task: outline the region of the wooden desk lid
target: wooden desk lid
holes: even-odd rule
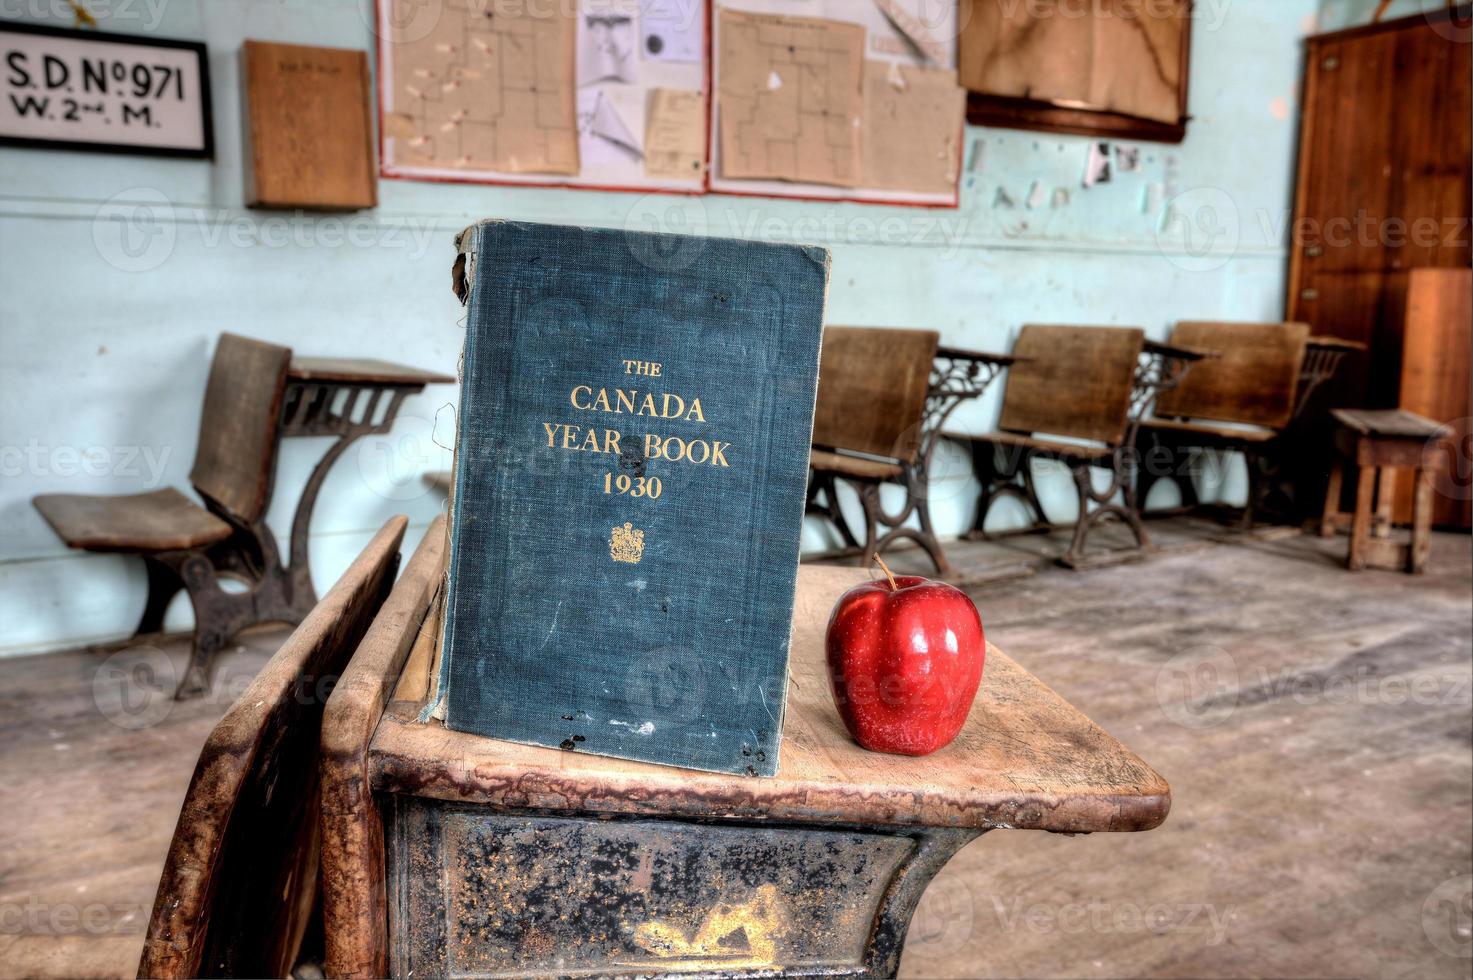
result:
[[[833,705],[823,662],[823,636],[833,603],[845,589],[866,577],[857,569],[803,566],[798,577],[790,687],[778,776],[771,778],[740,777],[639,763],[477,737],[414,721],[423,700],[435,617],[413,619],[421,633],[394,698],[372,738],[369,773],[376,790],[503,807],[716,818],[1047,830],[1061,832],[1141,831],[1160,825],[1170,808],[1169,787],[1157,773],[996,647],[989,646],[982,687],[966,728],[953,744],[929,757],[913,758],[871,753],[852,743]],[[425,583],[408,582],[420,563],[413,563],[396,587],[412,590]],[[439,574],[426,563],[422,574]]]
[[[458,379],[453,375],[429,371],[376,359],[366,358],[307,357],[295,356],[291,359],[288,375],[291,380],[301,382],[364,384],[388,386],[422,386],[427,384],[456,383]]]

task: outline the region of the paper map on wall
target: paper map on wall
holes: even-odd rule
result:
[[[521,0],[479,0],[445,3],[432,29],[416,40],[401,39],[388,46],[392,59],[392,112],[385,115],[385,135],[394,141],[393,154],[396,163],[517,173],[574,174],[579,172],[573,67],[576,20],[566,5],[535,9]]]
[[[956,71],[903,66],[895,62],[865,61],[863,128],[863,182],[866,187],[911,190],[944,194],[952,191],[958,179],[961,155],[959,118],[965,110],[965,91],[957,85]]]
[[[722,10],[720,16],[719,90],[721,101],[722,176],[730,178],[771,178],[854,187],[861,179],[860,121],[863,109],[861,87],[865,33],[861,26],[834,21]]]

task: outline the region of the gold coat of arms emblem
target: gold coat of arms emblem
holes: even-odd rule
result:
[[[612,530],[609,542],[610,553],[613,561],[633,564],[637,564],[641,561],[644,544],[644,531],[633,527],[631,522],[626,522],[621,526],[615,526]]]

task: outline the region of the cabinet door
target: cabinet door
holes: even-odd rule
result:
[[[1293,227],[1287,319],[1309,322],[1316,332],[1370,344],[1369,357],[1350,360],[1335,392],[1339,404],[1393,406],[1398,402],[1402,345],[1400,330],[1409,270],[1422,267],[1468,267],[1472,259],[1467,205],[1473,188],[1473,145],[1469,138],[1473,73],[1470,45],[1454,38],[1461,26],[1432,15],[1312,38],[1308,41],[1296,219]]]

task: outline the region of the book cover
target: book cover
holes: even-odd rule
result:
[[[791,617],[807,476],[828,265],[821,248],[486,220],[463,233],[455,276],[468,310],[453,500],[442,678],[448,728],[521,742],[691,768],[755,775],[775,775],[783,723]]]

